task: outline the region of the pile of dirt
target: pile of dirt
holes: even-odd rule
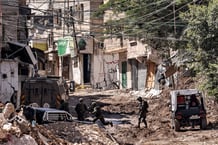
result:
[[[18,126],[18,128],[22,128],[19,136],[9,131],[2,131],[0,127],[0,143],[4,143],[7,144],[8,140],[8,136],[16,136],[20,138],[26,134],[34,138],[38,145],[50,144],[55,145],[59,145],[64,144],[68,145],[75,144],[84,144],[114,145],[118,144],[122,145],[149,144],[199,144],[203,142],[206,144],[218,144],[218,136],[217,132],[218,126],[218,105],[213,98],[206,98],[208,126],[208,129],[203,131],[198,129],[191,130],[189,129],[182,132],[175,132],[171,127],[171,113],[169,108],[170,98],[169,94],[170,90],[164,89],[161,94],[156,97],[149,98],[145,98],[149,104],[149,111],[147,116],[148,128],[144,128],[142,123],[141,128],[137,128],[138,116],[138,101],[136,100],[137,96],[132,95],[128,92],[110,91],[95,92],[93,91],[88,93],[85,91],[80,93],[76,93],[70,97],[69,103],[70,111],[75,119],[71,122],[59,122],[40,125],[36,125],[36,127],[32,127],[28,125]],[[99,122],[93,123],[89,121],[81,122],[77,121],[74,109],[80,97],[84,98],[84,102],[88,105],[93,101],[97,102],[102,108],[105,119],[113,121],[114,125],[113,127],[108,126],[104,126]]]
[[[121,144],[135,144],[136,141],[139,142],[143,139],[147,138],[151,138],[153,137],[155,138],[164,136],[166,138],[170,136],[174,136],[175,135],[171,130],[170,123],[171,123],[170,119],[169,102],[169,91],[170,90],[162,92],[162,94],[158,96],[160,97],[150,98],[146,98],[149,104],[149,111],[147,116],[148,128],[143,128],[143,123],[141,128],[136,128],[137,124],[138,120],[137,121],[138,113],[137,115],[138,109],[138,103],[136,99],[136,96],[128,96],[128,94],[119,97],[120,99],[117,98],[117,96],[111,97],[110,101],[111,99],[112,104],[103,108],[107,111],[111,111],[113,113],[119,113],[127,115],[130,117],[130,124],[126,125],[118,125],[116,126],[116,130],[111,131],[113,135],[118,141]],[[107,102],[109,101],[107,100],[101,100]]]
[[[145,144],[146,141],[149,144],[175,144],[181,142],[178,144],[186,144],[182,142],[187,139],[187,145],[188,144],[197,143],[203,138],[207,138],[208,142],[212,142],[217,143],[217,140],[215,136],[210,137],[210,134],[214,134],[214,133],[218,127],[217,121],[218,117],[218,106],[215,101],[211,98],[206,98],[207,111],[208,127],[208,131],[201,131],[197,128],[193,130],[189,129],[185,132],[175,132],[171,127],[171,112],[169,107],[170,103],[170,89],[166,89],[157,97],[145,98],[149,103],[149,111],[147,116],[148,128],[143,128],[143,123],[141,128],[136,128],[137,120],[138,103],[136,100],[136,96],[131,96],[128,94],[121,94],[118,96],[112,96],[106,99],[101,99],[101,101],[110,105],[103,107],[104,111],[113,115],[113,113],[118,113],[128,119],[129,123],[125,124],[126,123],[116,125],[116,129],[110,129],[111,134],[113,135],[120,144]],[[195,135],[197,139],[193,139],[191,134]]]
[[[61,138],[63,140],[68,142],[72,144],[102,144],[115,145],[116,143],[111,139],[109,135],[105,129],[100,127],[96,124],[88,123],[68,122],[56,122],[58,123],[54,123],[45,125],[43,126],[57,138]]]

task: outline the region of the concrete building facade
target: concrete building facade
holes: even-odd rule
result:
[[[46,55],[47,53],[47,61],[45,65],[44,73],[47,75],[56,75],[61,76],[68,80],[73,80],[77,84],[81,85],[84,84],[88,84],[95,88],[100,83],[109,79],[107,78],[112,76],[105,74],[106,70],[104,69],[114,60],[118,60],[112,56],[104,55],[103,50],[101,45],[102,41],[100,41],[102,35],[103,27],[102,29],[103,22],[103,18],[96,19],[92,17],[93,12],[94,12],[98,9],[99,5],[103,3],[103,0],[78,1],[60,0],[52,0],[48,1],[36,0],[29,0],[27,3],[30,8],[31,8],[32,12],[31,18],[29,22],[30,23],[29,36],[31,38],[30,45],[35,48],[42,49]],[[60,54],[59,46],[61,46],[61,39],[69,39],[66,50],[66,53]],[[85,49],[80,47],[80,45],[84,40],[86,44]]]
[[[118,65],[119,71],[119,75],[118,76],[119,80],[120,88],[125,88],[129,89],[138,90],[150,89],[155,88],[155,83],[157,82],[156,73],[157,67],[161,62],[161,60],[157,51],[149,46],[143,41],[145,40],[140,40],[123,35],[123,32],[119,32],[122,34],[121,38],[110,37],[109,39],[105,39],[104,41],[105,47],[105,53],[109,54],[118,55],[119,57]],[[125,15],[121,13],[122,14],[115,14],[111,11],[109,10],[105,12],[104,19],[105,22],[112,20],[119,19],[125,17]],[[106,4],[107,0],[105,0]]]
[[[36,0],[28,0],[27,3],[32,10],[30,22],[29,36],[30,40],[30,45],[35,48],[42,49],[47,56],[47,60],[44,66],[40,67],[46,75],[55,75],[62,76],[68,80],[72,80],[78,85],[88,84],[95,88],[112,88],[114,83],[121,88],[131,88],[135,90],[141,90],[147,88],[154,88],[156,68],[160,62],[157,52],[141,40],[137,40],[129,37],[124,37],[118,38],[112,37],[105,39],[103,24],[109,20],[118,19],[124,17],[124,14],[115,15],[110,11],[105,12],[104,18],[95,18],[91,15],[100,7],[98,6],[107,1],[99,0],[81,1],[77,0],[73,1],[65,0],[52,0],[48,1]],[[66,42],[66,53],[60,54],[61,42]],[[81,47],[85,42],[85,48]]]
[[[0,3],[0,60],[1,58],[0,67],[1,78],[0,89],[0,100],[4,102],[7,101],[11,101],[12,94],[16,93],[17,96],[19,96],[21,92],[20,93],[22,82],[25,78],[29,77],[30,72],[32,71],[33,65],[30,57],[32,57],[35,64],[36,60],[33,58],[33,54],[30,56],[28,54],[31,50],[25,47],[27,43],[27,30],[26,21],[28,18],[30,11],[26,5],[26,0],[1,0]],[[19,105],[19,98],[14,98],[13,103]]]

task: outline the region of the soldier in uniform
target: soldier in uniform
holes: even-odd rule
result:
[[[138,128],[140,128],[140,125],[141,121],[144,122],[145,128],[147,128],[147,123],[146,118],[148,110],[148,105],[147,101],[143,100],[142,97],[138,97],[137,99],[139,102],[139,113],[138,124]]]
[[[86,119],[84,118],[86,111],[87,113],[88,109],[86,105],[86,103],[85,105],[82,98],[80,98],[79,101],[80,102],[76,105],[75,110],[77,114],[79,122],[80,121],[84,121]]]
[[[69,106],[68,102],[66,102],[63,100],[60,101],[60,105],[59,109],[62,110],[69,112]]]
[[[96,102],[92,102],[89,108],[88,109],[91,114],[94,110],[94,109],[96,106],[97,105]]]
[[[92,113],[93,113],[95,117],[94,118],[93,122],[95,122],[99,119],[102,123],[104,125],[109,125],[113,126],[113,123],[110,121],[105,121],[104,116],[103,117],[102,112],[99,106],[95,105],[94,110]]]

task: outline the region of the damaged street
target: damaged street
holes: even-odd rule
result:
[[[69,99],[69,104],[70,112],[74,118],[72,122],[58,121],[53,123],[49,123],[33,126],[25,122],[17,122],[10,126],[6,121],[1,123],[1,144],[9,145],[10,144],[31,144],[42,145],[50,144],[54,145],[69,144],[94,144],[107,145],[109,144],[114,145],[118,144],[123,145],[129,145],[146,144],[150,145],[163,144],[179,144],[183,145],[196,144],[196,145],[203,144],[213,145],[218,144],[217,124],[218,114],[217,112],[218,108],[214,108],[214,100],[207,98],[206,105],[207,103],[208,121],[208,125],[206,130],[200,130],[198,126],[194,128],[184,128],[179,132],[175,132],[171,127],[171,118],[168,103],[169,105],[169,98],[167,90],[155,96],[147,96],[144,92],[144,98],[149,102],[149,111],[147,116],[148,128],[144,128],[143,125],[139,128],[137,128],[138,107],[136,98],[140,92],[136,92],[116,90],[105,91],[83,90],[74,93]],[[109,126],[103,126],[98,120],[95,124],[89,121],[93,119],[91,115],[87,113],[86,121],[78,121],[74,108],[81,96],[84,100],[85,104],[90,105],[92,101],[96,101],[102,108],[105,119],[113,122],[113,127]],[[1,121],[4,115],[1,114]]]
[[[218,145],[218,0],[0,0],[0,145]]]

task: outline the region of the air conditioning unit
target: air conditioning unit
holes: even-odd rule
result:
[[[130,47],[137,46],[137,42],[135,41],[131,41],[129,42],[130,46]]]

